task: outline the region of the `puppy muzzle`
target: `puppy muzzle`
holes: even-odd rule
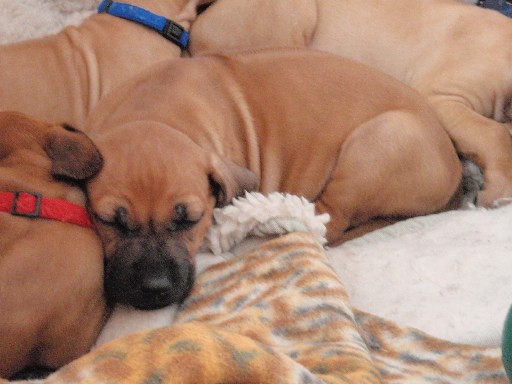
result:
[[[181,303],[187,296],[193,284],[194,276],[194,267],[189,258],[188,250],[179,242],[168,242],[155,238],[135,238],[120,241],[113,255],[108,255],[105,267],[105,289],[107,298],[110,304],[119,303],[130,305],[139,309],[156,309],[177,303]]]

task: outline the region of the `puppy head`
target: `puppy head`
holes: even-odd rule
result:
[[[111,302],[120,302],[144,309],[154,309],[183,301],[191,289],[194,278],[194,256],[212,222],[212,211],[215,206],[222,206],[245,191],[257,188],[257,178],[252,172],[203,149],[182,133],[163,125],[135,122],[111,130],[97,138],[97,144],[104,153],[105,165],[99,175],[87,184],[90,202],[106,254],[105,285],[107,296]]]
[[[2,180],[3,187],[9,189],[17,189],[21,185],[12,185],[14,180],[27,180],[26,175],[29,171],[32,181],[39,176],[46,179],[48,174],[58,179],[84,180],[98,173],[101,168],[103,160],[99,150],[85,134],[67,125],[51,124],[33,119],[26,115],[15,112],[0,112],[0,167],[12,169],[9,175],[13,176],[13,172],[20,172],[20,178],[11,177],[10,180]]]

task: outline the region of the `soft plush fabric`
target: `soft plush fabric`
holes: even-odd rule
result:
[[[413,326],[443,339],[471,344],[500,346],[503,323],[508,309],[512,302],[512,204],[495,210],[475,209],[455,211],[411,219],[380,230],[345,244],[340,248],[328,250],[329,259],[347,288],[353,304],[367,311],[378,314],[404,325]]]
[[[264,243],[254,250],[232,258],[211,267],[199,275],[195,288],[180,310],[172,326],[144,331],[109,342],[45,379],[44,384],[85,383],[182,383],[198,384],[205,383],[266,383],[270,384],[343,383],[409,383],[506,384],[507,380],[501,364],[500,349],[459,345],[436,339],[416,330],[399,326],[389,321],[352,308],[347,293],[328,260],[319,242],[311,234],[301,232],[282,236]]]
[[[0,44],[24,40],[32,38],[55,33],[67,25],[76,25],[93,12],[96,5],[99,1],[93,0],[61,0],[57,1],[47,0],[0,0]]]
[[[309,382],[354,383],[507,383],[500,356],[501,335],[507,309],[512,302],[512,280],[508,278],[512,265],[512,236],[508,228],[512,222],[512,205],[493,210],[469,209],[410,219],[367,235],[336,248],[322,249],[319,228],[299,224],[310,219],[311,205],[298,205],[291,217],[270,218],[253,234],[261,236],[271,227],[277,233],[271,241],[248,239],[235,232],[236,241],[219,241],[220,232],[213,232],[210,247],[219,252],[238,242],[238,250],[214,255],[206,249],[198,256],[199,266],[196,287],[182,308],[169,307],[159,311],[143,312],[118,306],[93,351],[50,377],[45,383],[84,382],[139,383],[218,383],[222,382],[297,383]],[[0,44],[56,32],[66,25],[78,23],[94,11],[97,0],[0,0]],[[307,231],[284,235],[283,226],[294,225],[294,231]],[[219,220],[230,215],[218,213]]]

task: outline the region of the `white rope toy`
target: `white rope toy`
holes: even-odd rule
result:
[[[206,237],[206,244],[215,255],[228,251],[248,236],[255,236],[260,237],[306,231],[312,233],[322,245],[326,243],[326,224],[330,219],[328,214],[315,215],[315,205],[303,197],[275,192],[268,195],[252,192],[233,200],[232,204],[220,209],[215,209],[213,213],[215,223],[210,229]]]

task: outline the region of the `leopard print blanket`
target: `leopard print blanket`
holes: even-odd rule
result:
[[[195,288],[180,310],[172,326],[136,333],[110,342],[55,372],[42,382],[47,384],[82,383],[140,384],[175,383],[185,384],[258,383],[278,384],[335,383],[367,384],[386,383],[430,384],[434,383],[491,384],[508,383],[503,368],[499,349],[454,344],[437,339],[414,329],[404,328],[386,320],[353,308],[341,281],[328,262],[322,246],[310,233],[300,232],[281,236],[265,242],[255,249],[210,267],[198,276]]]
[[[445,342],[413,329],[401,327],[389,321],[353,308],[341,281],[330,266],[322,247],[312,235],[307,233],[293,233],[271,240],[253,250],[211,267],[198,276],[194,290],[182,307],[174,324],[164,328],[150,330],[117,339],[95,350],[57,371],[41,383],[48,384],[78,383],[145,384],[171,383],[176,384],[266,383],[273,384],[326,383],[491,384],[508,384],[502,365],[499,348],[476,347]],[[65,0],[57,2],[47,0],[2,1],[2,16],[16,14],[19,20],[0,23],[2,43],[53,33],[67,23],[76,23],[93,9],[98,0]]]

